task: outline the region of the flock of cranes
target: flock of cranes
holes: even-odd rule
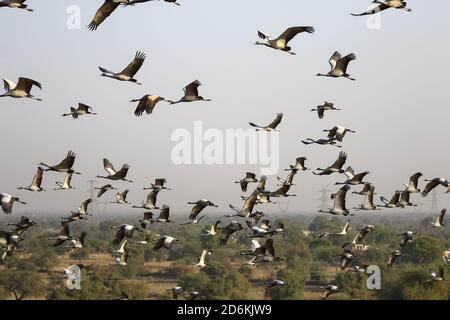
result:
[[[211,99],[202,97],[199,93],[198,89],[201,84],[200,80],[194,80],[183,88],[184,94],[180,99],[175,101],[166,99],[157,95],[151,94],[147,94],[139,99],[132,99],[131,102],[139,102],[134,114],[138,117],[144,114],[151,114],[156,106],[157,103],[163,101],[172,105],[180,103],[185,103],[199,101],[211,101]],[[0,97],[24,98],[28,98],[42,101],[42,99],[34,97],[31,93],[33,86],[35,86],[42,90],[42,84],[29,78],[20,77],[17,84],[10,80],[3,78],[5,93],[1,94]],[[135,53],[135,57],[128,65],[125,69],[117,73],[99,66],[102,77],[111,78],[120,81],[125,81],[141,85],[143,84],[137,81],[134,77],[142,67],[146,57],[145,53],[139,51]],[[83,115],[97,115],[91,106],[79,102],[77,107],[71,107],[69,113],[62,114],[63,117],[71,116],[74,120]]]
[[[125,7],[156,0],[105,0],[104,2],[95,14],[91,22],[88,26],[89,30],[94,31],[120,6]],[[290,52],[291,48],[287,45],[289,41],[299,33],[305,32],[314,33],[314,28],[310,27],[294,27],[288,29],[276,38],[272,38],[262,32],[258,32],[258,36],[263,39],[268,41],[264,43],[257,42],[256,44],[260,44],[268,46],[275,49],[285,51],[295,55],[295,53]],[[404,10],[408,12],[413,11],[407,7],[406,1],[400,0],[387,0],[383,2],[376,0],[372,2],[378,5],[376,7],[360,14],[351,14],[354,16],[358,16],[371,15],[391,8]],[[0,0],[0,7],[6,7],[16,9],[21,9],[32,12],[34,10],[25,5],[26,0]],[[180,6],[177,0],[164,0],[162,1]]]
[[[415,173],[403,190],[396,190],[391,199],[381,196],[379,204],[374,203],[375,185],[365,180],[370,171],[356,172],[350,165],[344,169],[349,154],[342,151],[330,166],[313,170],[306,167],[307,158],[302,156],[295,159],[295,164],[284,170],[287,174],[286,178],[277,177],[279,184],[276,189],[266,189],[267,178],[248,171],[243,178],[235,181],[243,193],[247,193],[250,186],[257,184],[255,189],[242,197],[243,203],[240,207],[228,204],[232,212],[224,217],[231,218],[226,224],[220,220],[202,230],[202,237],[218,237],[220,246],[226,246],[229,239],[239,232],[247,230],[246,238],[251,238],[251,248],[241,252],[241,256],[251,256],[242,264],[252,266],[285,260],[276,255],[274,242],[281,242],[288,231],[281,221],[275,225],[254,207],[275,203],[271,199],[297,196],[289,193],[294,184],[294,178],[298,173],[311,171],[315,176],[344,175],[344,179],[334,185],[342,185],[331,197],[334,201],[333,207],[319,212],[349,217],[360,211],[370,211],[415,206],[410,199],[411,194],[421,193],[425,197],[439,185],[450,191],[449,181],[443,178],[424,179],[427,183],[421,191],[418,187],[422,172]],[[170,206],[166,204],[159,206],[157,202],[158,192],[172,190],[166,186],[166,178],[157,178],[151,186],[142,188],[149,191],[147,198],[139,205],[133,205],[126,200],[130,189],[121,190],[109,183],[98,188],[97,198],[103,197],[108,191],[117,190],[115,204],[126,205],[142,210],[142,217],[136,225],[126,223],[110,228],[116,231],[111,243],[117,247],[114,251],[114,266],[127,266],[130,254],[129,245],[151,245],[153,251],[170,250],[181,241],[170,235],[159,235],[154,239],[147,235],[142,240],[133,240],[136,234],[143,233],[154,224],[175,223],[185,226],[201,224],[209,207],[219,207],[207,198],[187,203],[193,207],[185,222],[170,221]],[[40,162],[30,185],[26,187],[17,187],[19,191],[44,192],[43,181],[47,172],[64,173],[63,182],[56,182],[57,186],[54,190],[72,190],[72,175],[82,175],[74,169],[76,154],[70,150],[66,157],[55,166]],[[91,215],[88,208],[94,199],[86,199],[70,216],[61,218],[61,228],[58,234],[48,238],[54,247],[65,245],[71,253],[84,248],[87,234],[84,230],[78,237],[72,236],[68,225],[74,222],[88,219]],[[134,112],[136,116],[151,114],[159,102],[166,102],[171,105],[187,102],[212,101],[199,95],[200,81],[195,80],[184,87],[184,94],[179,100],[170,100],[154,94],[148,94],[130,101],[138,104]],[[296,26],[288,28],[276,38],[259,31],[257,35],[261,40],[254,43],[295,55],[288,43],[299,34],[315,34],[315,28],[311,26]],[[368,265],[352,266],[357,245],[362,244],[367,234],[375,231],[374,225],[367,225],[358,230],[352,241],[342,244],[343,251],[339,256],[339,263],[342,270],[364,273]],[[2,260],[13,254],[23,239],[22,234],[29,228],[37,224],[23,215],[21,219],[10,231],[0,231],[0,246],[4,249]],[[133,60],[119,73],[100,67],[101,76],[142,85],[135,77],[143,65],[147,57],[145,53],[137,51]],[[17,84],[7,79],[3,79],[5,91],[0,97],[27,98],[38,100],[31,92],[34,86],[42,90],[42,85],[35,80],[20,77]],[[93,32],[119,7],[126,7],[147,2],[152,0],[105,0],[88,26]],[[308,138],[301,141],[304,145],[329,145],[340,148],[347,134],[357,132],[341,125],[322,130],[327,136],[319,139]],[[330,72],[316,74],[322,77],[355,79],[347,72],[350,62],[357,60],[354,53],[343,56],[337,51],[329,58]],[[107,174],[96,177],[116,183],[123,182],[134,183],[127,178],[130,166],[124,163],[118,171],[108,159],[104,157],[103,166]],[[402,255],[402,249],[413,241],[416,232],[408,230],[400,234],[400,245],[389,254],[387,265],[391,268]],[[355,16],[370,15],[391,8],[411,11],[402,0],[386,0],[385,2],[374,1],[377,7]],[[0,192],[1,208],[5,214],[12,214],[14,203],[27,204],[18,197]],[[71,107],[69,112],[61,116],[75,118],[86,115],[96,115],[92,107],[79,102],[77,107]],[[249,123],[256,131],[264,131],[268,134],[278,131],[283,118],[283,113],[278,113],[273,121],[265,126]],[[208,268],[209,259],[213,259],[214,252],[213,248],[204,248],[199,254],[198,262],[192,265],[197,268]],[[363,203],[356,208],[348,208],[346,202],[350,189],[360,185],[364,188],[360,191],[352,190],[352,194],[365,197]],[[177,286],[169,290],[175,299],[182,296],[188,299],[196,299],[201,293],[195,291],[184,292],[183,288]],[[5,7],[32,11],[23,0],[0,0],[0,8]],[[310,110],[317,113],[319,119],[323,119],[326,111],[342,111],[330,101]],[[339,237],[344,238],[350,234],[350,221],[347,221],[339,233],[322,232],[316,238]],[[266,291],[274,287],[290,285],[281,279],[272,279],[264,282]],[[443,228],[446,210],[444,209],[428,227]],[[325,299],[341,290],[336,285],[332,284],[322,287]],[[444,281],[444,269],[440,268],[438,272],[432,272],[430,281]],[[180,5],[176,0],[163,0],[171,4]],[[69,269],[65,269],[63,273],[68,274]],[[153,211],[159,211],[158,216]]]
[[[296,196],[288,193],[293,183],[295,175],[301,171],[312,171],[306,167],[306,157],[298,157],[293,165],[284,170],[288,172],[286,179],[276,177],[280,183],[279,188],[273,191],[266,189],[267,177],[263,176],[258,179],[255,173],[247,172],[244,178],[235,182],[245,194],[250,184],[257,183],[256,187],[248,197],[242,196],[244,203],[242,208],[228,205],[235,213],[226,216],[244,218],[245,224],[233,220],[222,228],[220,219],[204,231],[203,236],[220,237],[219,244],[225,246],[231,236],[247,227],[248,231],[247,238],[251,238],[251,249],[240,252],[244,256],[252,256],[251,260],[242,263],[251,266],[284,260],[275,254],[274,237],[285,235],[287,231],[281,221],[274,227],[270,220],[265,218],[263,211],[253,211],[256,205],[272,203],[270,198]],[[448,188],[448,181],[442,178],[424,179],[426,184],[422,193],[419,187],[419,179],[423,176],[421,172],[413,174],[403,190],[396,190],[394,196],[389,200],[383,196],[379,197],[382,204],[374,204],[375,186],[371,183],[362,180],[370,173],[366,171],[356,174],[351,166],[343,169],[348,155],[344,152],[340,152],[336,161],[325,169],[318,168],[311,172],[317,176],[336,174],[341,174],[347,177],[345,181],[335,183],[343,186],[330,197],[335,200],[333,207],[327,210],[318,210],[326,213],[345,216],[354,215],[346,205],[346,198],[351,186],[363,185],[362,191],[353,191],[352,194],[364,196],[364,203],[353,210],[377,210],[413,206],[409,198],[411,193],[420,193],[425,197],[432,190],[440,185]],[[142,188],[150,191],[146,200],[140,206],[135,204],[131,207],[146,210],[160,210],[157,218],[152,211],[145,211],[139,225],[125,224],[112,227],[116,232],[112,243],[119,248],[114,251],[115,265],[126,266],[129,258],[129,244],[152,245],[154,252],[163,249],[169,250],[180,241],[171,235],[161,235],[156,239],[151,239],[148,235],[144,240],[132,241],[135,231],[142,232],[154,223],[175,223],[169,219],[170,209],[169,205],[157,206],[157,194],[163,190],[173,190],[166,186],[166,179],[158,178],[148,187]],[[69,223],[86,219],[90,216],[89,207],[94,199],[87,199],[80,204],[79,208],[68,217],[62,217],[60,233],[49,238],[55,247],[65,244],[69,252],[74,252],[83,248],[86,232],[82,232],[79,237],[72,236],[69,229]],[[44,192],[42,185],[44,172],[51,171],[65,174],[64,183],[57,183],[60,189],[71,190],[70,181],[73,174],[82,175],[73,169],[76,157],[75,152],[69,151],[63,160],[54,166],[40,163],[31,185],[27,187],[18,187],[18,189],[33,192]],[[361,272],[366,266],[350,266],[354,256],[354,248],[361,243],[367,234],[376,230],[373,226],[367,225],[358,231],[352,242],[346,243],[342,246],[344,251],[340,256],[340,265],[342,270]],[[205,215],[200,215],[207,207],[219,207],[208,199],[201,199],[187,203],[193,206],[186,222],[180,223],[182,225],[200,224]],[[5,247],[3,258],[12,255],[21,240],[21,235],[26,228],[21,228],[20,231],[1,232],[0,244]],[[129,166],[125,164],[117,171],[109,160],[105,158],[102,163],[109,176],[97,176],[115,181],[133,182],[126,178]],[[402,254],[401,250],[412,241],[415,232],[408,230],[398,236],[402,237],[398,249],[393,250],[389,255],[387,265],[391,267]],[[11,214],[14,202],[27,204],[16,197],[1,193],[2,210],[7,214]],[[205,260],[215,251],[211,248],[205,248],[200,254],[198,262],[193,266],[201,268],[209,267]],[[327,232],[319,234],[316,238],[343,237],[349,234],[350,220],[343,227],[341,232],[334,234]],[[428,227],[439,228],[444,227],[445,208]],[[116,193],[116,204],[129,204],[126,199],[129,189]],[[101,197],[109,190],[118,190],[109,183],[97,189],[97,198]],[[267,282],[269,288],[286,284],[283,280],[275,279]],[[257,238],[267,238],[262,246]],[[21,217],[29,222],[29,226],[36,225],[25,217]],[[328,132],[339,132],[336,127]],[[434,280],[444,278],[437,275]],[[326,295],[333,293],[326,290]]]

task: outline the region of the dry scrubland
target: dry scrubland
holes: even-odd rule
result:
[[[169,234],[179,239],[180,243],[170,250],[152,251],[152,245],[130,244],[130,258],[127,266],[115,266],[112,253],[115,248],[112,244],[114,233],[110,226],[119,224],[124,221],[104,221],[99,224],[87,221],[71,223],[71,232],[76,235],[87,230],[86,247],[74,255],[67,254],[67,249],[51,247],[51,243],[47,238],[58,230],[58,219],[49,219],[38,221],[39,226],[31,228],[26,234],[21,248],[0,267],[0,299],[119,299],[124,292],[131,299],[171,299],[169,288],[180,285],[187,290],[195,290],[201,293],[200,299],[320,299],[323,291],[319,286],[336,283],[342,291],[329,299],[448,299],[450,295],[450,285],[448,280],[437,283],[428,283],[429,270],[435,270],[444,263],[442,254],[450,245],[449,231],[444,228],[437,230],[424,227],[432,216],[421,215],[420,219],[405,220],[406,214],[400,216],[384,217],[363,216],[352,218],[350,234],[341,238],[315,239],[320,232],[339,232],[346,219],[324,215],[277,220],[284,222],[288,231],[286,236],[273,236],[276,254],[284,260],[250,267],[242,265],[251,258],[240,255],[240,251],[249,248],[248,230],[239,231],[225,247],[219,247],[217,239],[199,235],[205,225],[180,227],[176,224],[153,224],[143,233],[136,233],[134,239],[140,239],[150,233],[155,239],[158,234]],[[370,291],[365,287],[367,275],[341,270],[337,267],[342,244],[351,240],[359,229],[369,221],[375,225],[376,231],[368,235],[363,242],[369,246],[369,251],[358,253],[351,265],[376,264],[382,268],[382,290]],[[392,268],[386,267],[388,253],[397,247],[401,238],[396,235],[407,230],[413,230],[419,233],[404,249],[404,254]],[[81,290],[67,290],[61,270],[73,264],[83,264]],[[196,262],[201,251],[208,247],[216,251],[206,259],[210,268],[199,269],[192,266]],[[265,292],[264,281],[276,278],[286,280],[289,286],[273,288]],[[8,221],[4,221],[0,228],[6,231]],[[311,235],[305,236],[304,230],[312,231]]]

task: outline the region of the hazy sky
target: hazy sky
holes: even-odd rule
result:
[[[2,147],[0,173],[0,191],[17,195],[29,204],[15,207],[14,215],[26,212],[66,214],[86,198],[87,180],[103,173],[102,158],[107,157],[119,168],[124,162],[132,165],[128,175],[135,183],[120,182],[113,184],[121,189],[130,188],[129,200],[136,204],[145,199],[147,192],[140,190],[155,178],[166,177],[173,191],[159,193],[158,204],[170,204],[174,212],[187,213],[190,209],[186,202],[207,198],[220,205],[219,209],[209,209],[209,214],[228,212],[227,204],[241,205],[239,186],[234,184],[247,171],[259,172],[258,166],[172,165],[170,157],[174,143],[170,139],[173,130],[183,128],[192,131],[194,120],[203,121],[204,128],[231,129],[248,128],[248,121],[264,124],[270,122],[278,112],[284,112],[281,132],[280,175],[286,175],[282,170],[300,156],[308,157],[307,165],[313,168],[328,166],[336,159],[339,149],[328,146],[305,146],[299,140],[309,137],[320,138],[323,130],[339,124],[358,131],[345,137],[343,150],[349,153],[348,163],[357,171],[371,170],[367,180],[375,184],[377,193],[390,197],[415,171],[423,171],[425,178],[444,177],[450,179],[448,137],[450,111],[448,82],[450,46],[449,1],[408,1],[413,13],[390,9],[380,15],[381,30],[369,30],[366,17],[351,17],[350,12],[363,12],[370,1],[350,1],[252,0],[242,1],[180,0],[181,7],[158,1],[116,10],[95,33],[85,29],[103,0],[28,0],[29,6],[36,10],[32,12],[0,8],[0,24],[4,30],[0,44],[0,76],[16,81],[20,75],[42,82],[43,90],[33,89],[33,93],[45,101],[0,98]],[[78,189],[67,192],[49,191],[41,194],[15,190],[17,186],[29,185],[39,162],[55,164],[65,157],[69,149],[78,154],[75,168],[84,174],[73,178],[73,185]],[[321,186],[345,180],[343,176],[316,177],[309,172],[297,174],[291,192],[298,195],[289,200],[289,212],[316,211]],[[130,100],[151,92],[173,100],[179,98],[185,85],[196,79],[201,80],[200,94],[214,100],[207,103],[180,104],[173,106],[163,103],[159,104],[152,115],[136,118],[133,113],[135,106]],[[310,25],[316,27],[316,34],[301,34],[290,43],[297,56],[254,45],[258,29],[275,36],[293,25]],[[141,86],[100,77],[99,65],[119,72],[129,63],[138,49],[149,55],[137,77],[145,85]],[[345,54],[353,52],[358,56],[348,70],[357,80],[317,78],[314,74],[329,71],[328,59],[336,49]],[[60,115],[79,102],[90,104],[99,115],[75,120]],[[78,5],[81,9],[82,29],[70,31],[66,26],[69,5]],[[333,101],[342,111],[328,113],[322,121],[310,110],[324,100]],[[55,181],[63,179],[63,174],[49,173],[44,176],[45,189],[53,189]],[[442,207],[450,201],[439,186],[438,194]],[[362,203],[362,197],[350,196],[349,207]],[[276,176],[271,176],[267,184],[268,189],[276,188]],[[279,211],[278,206],[261,207],[267,213]],[[125,208],[110,205],[107,211],[116,212]],[[108,192],[105,199],[113,200],[115,192]],[[413,202],[423,201],[419,195],[413,195]],[[98,180],[99,186],[108,182]]]

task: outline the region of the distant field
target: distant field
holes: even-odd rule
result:
[[[134,278],[132,279],[147,282],[148,296],[149,299],[155,299],[163,295],[167,294],[167,290],[177,285],[176,279],[171,279],[163,277],[153,276],[153,274],[160,274],[173,266],[176,263],[172,261],[149,261],[144,263],[144,267],[152,272],[149,276]],[[97,266],[112,267],[114,260],[110,254],[104,253],[95,253],[90,255],[88,259],[83,259],[79,260],[70,258],[66,255],[60,257],[58,265],[52,271],[58,273],[64,268],[73,264],[95,265]],[[267,268],[254,267],[251,280],[252,287],[249,291],[250,299],[257,300],[262,300],[267,299],[264,293],[264,280],[274,277],[276,272]],[[306,284],[303,299],[308,300],[314,300],[321,299],[322,295],[322,291],[315,285],[310,285]],[[328,282],[335,278],[336,274],[336,268],[332,267],[328,267],[325,271],[325,276]],[[234,267],[239,268],[240,263],[231,263]],[[120,281],[126,281],[131,279],[117,280]],[[194,272],[199,269],[192,268]],[[61,281],[65,281],[63,278]]]

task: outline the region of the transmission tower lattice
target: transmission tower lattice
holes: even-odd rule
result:
[[[437,213],[439,210],[439,202],[437,198],[437,191],[435,190],[434,189],[432,193],[431,204],[431,212],[433,213]]]
[[[92,180],[88,180],[87,185],[88,183],[88,189],[87,193],[89,198],[92,199],[92,202],[90,210],[94,218],[94,222],[97,224],[99,223],[102,217],[99,215],[103,215],[103,214],[106,210],[108,203],[107,201],[99,201],[97,197],[96,198],[97,190],[95,189],[97,182],[97,180],[91,179]],[[100,206],[102,206],[101,208],[100,210]]]
[[[328,189],[329,185],[325,186],[322,186],[322,189],[318,192],[321,193],[321,197],[317,200],[321,201],[321,203],[319,207],[320,210],[325,210],[329,208],[329,202],[330,196],[329,196],[332,191]]]

